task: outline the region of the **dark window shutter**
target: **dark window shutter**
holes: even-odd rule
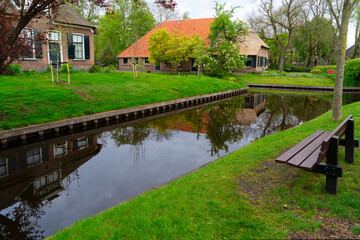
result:
[[[96,137],[91,136],[89,137],[88,138],[88,142],[89,146],[92,146],[94,141],[94,138]]]
[[[68,58],[70,59],[74,59],[75,48],[73,44],[72,38],[72,34],[68,34]]]
[[[78,142],[76,138],[73,142],[73,150],[72,148],[73,152],[75,152],[79,149],[78,144]]]
[[[85,50],[85,59],[90,59],[90,40],[88,35],[86,35],[84,36]]]
[[[252,68],[256,68],[256,63],[257,57],[256,56],[252,56]]]
[[[49,157],[49,146],[45,146],[47,147],[43,147],[42,150],[42,161],[44,162],[50,160]]]
[[[41,31],[37,29],[35,29],[33,30],[34,34],[35,48],[35,57],[38,58],[43,58],[42,45],[42,40],[40,39],[40,35]]]
[[[28,167],[26,155],[26,152],[22,153],[20,153],[19,156],[19,165],[20,169],[24,169]]]
[[[16,156],[9,158],[8,161],[8,168],[9,174],[13,174],[17,172],[17,161]]]

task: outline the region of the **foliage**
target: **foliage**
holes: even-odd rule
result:
[[[288,34],[286,33],[281,33],[279,34],[278,35],[278,40],[272,39],[267,39],[262,35],[260,35],[260,36],[270,48],[270,53],[269,66],[273,69],[278,69],[281,54],[282,48],[281,50],[281,46],[278,41],[282,42],[280,43],[284,45],[285,45],[288,40]],[[288,60],[288,55],[285,55],[285,62],[289,61]]]
[[[89,68],[89,71],[94,72],[101,72],[102,67],[100,66],[102,65],[98,65],[96,64],[92,66]]]
[[[298,62],[307,62],[307,66],[314,62],[316,66],[317,65],[322,63],[318,60],[322,60],[325,58],[331,58],[331,53],[333,46],[333,26],[331,20],[326,18],[314,18],[309,21],[307,21],[301,25],[294,39],[294,46],[298,55],[299,55]]]
[[[245,85],[242,85],[204,76],[199,77],[181,76],[173,76],[151,73],[139,73],[142,81],[134,80],[131,72],[91,73],[86,72],[74,71],[71,77],[72,81],[72,85],[61,85],[53,84],[48,80],[52,77],[46,72],[39,73],[35,76],[28,76],[24,75],[18,76],[0,76],[0,110],[1,114],[0,129],[17,127],[46,122],[54,121],[77,116],[81,116],[91,112],[95,113],[138,106],[152,103],[172,100],[187,97],[241,88]],[[59,109],[59,99],[61,99],[61,112]],[[75,93],[80,91],[82,95]],[[22,109],[21,113],[18,109]]]
[[[317,69],[321,71],[322,74],[326,74],[327,72],[327,70],[336,70],[336,65],[329,65],[325,66],[317,66],[310,69],[312,70]]]
[[[67,0],[66,3],[78,13],[86,19],[95,25],[98,25],[99,18],[101,11],[101,7],[94,2],[94,1],[83,0],[79,0],[75,3],[69,3]]]
[[[336,74],[336,70],[334,70],[328,69],[327,72],[327,74],[331,75]]]
[[[239,45],[244,39],[244,37],[247,33],[248,29],[245,23],[240,20],[232,20],[235,10],[239,7],[233,7],[229,10],[225,10],[225,4],[220,4],[216,1],[215,12],[215,21],[211,24],[209,38],[211,41],[211,46],[208,50],[208,55],[205,55],[204,64],[204,70],[211,76],[220,76],[234,71],[237,70],[245,69],[245,63],[247,60],[247,56],[243,56],[239,55],[240,50]]]
[[[67,64],[62,64],[60,70],[60,72],[65,73],[67,73],[68,69],[67,71]],[[72,73],[74,69],[74,66],[70,64],[69,65],[69,72]]]
[[[312,73],[310,74],[317,75],[322,73],[320,69],[313,69],[309,72]]]
[[[7,71],[8,74],[11,75],[18,75],[22,74],[22,69],[21,65],[17,64],[9,64]]]
[[[297,66],[290,64],[284,64],[284,70],[288,72],[311,72],[309,71],[312,69],[308,68],[301,66]]]
[[[142,0],[137,3],[133,0],[130,1],[126,0],[121,0],[117,1],[113,0],[110,3],[111,9],[113,10],[112,14],[108,14],[101,17],[99,21],[98,31],[99,31],[96,41],[95,53],[97,60],[103,61],[107,63],[112,63],[111,59],[111,55],[115,56],[129,47],[141,37],[151,30],[155,25],[155,21],[146,2]],[[110,42],[111,49],[109,46],[108,46]]]
[[[110,40],[108,40],[107,43],[102,49],[99,55],[98,60],[102,63],[104,63],[108,65],[118,62],[117,61],[116,55],[112,47]]]
[[[356,58],[358,59],[350,59],[346,62],[345,66],[344,85],[347,86],[360,86],[360,58]]]
[[[171,66],[172,71],[176,71],[181,63],[188,61],[192,58],[194,58],[194,53],[198,46],[202,41],[199,37],[194,35],[190,37],[183,35],[179,36],[178,30],[173,33],[172,37],[167,30],[163,28],[156,31],[150,35],[149,40],[149,61],[155,64],[161,63],[161,62],[172,65]]]

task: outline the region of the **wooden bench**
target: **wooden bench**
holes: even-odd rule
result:
[[[337,194],[338,177],[342,177],[342,167],[338,165],[338,152],[339,146],[345,146],[345,161],[348,163],[354,163],[354,147],[359,147],[359,141],[354,138],[354,126],[353,115],[349,115],[333,132],[325,131],[317,131],[287,151],[275,160],[277,162],[287,164],[308,171],[324,174],[326,175],[326,192],[332,194]],[[326,163],[321,163],[321,162],[326,156]],[[341,138],[345,135],[345,139]]]

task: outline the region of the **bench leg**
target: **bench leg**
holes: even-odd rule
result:
[[[345,161],[348,163],[354,163],[354,120],[352,119],[351,118],[348,122],[347,127],[345,133]]]
[[[330,144],[328,152],[326,158],[326,164],[338,165],[338,153],[339,143],[339,139],[337,136],[333,136],[330,142]],[[336,194],[337,193],[338,185],[338,178],[333,176],[326,175],[326,193],[332,194]]]

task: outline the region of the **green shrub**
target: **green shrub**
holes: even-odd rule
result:
[[[67,73],[67,64],[62,64],[64,65],[61,65],[60,71],[63,73]],[[74,66],[69,64],[69,69],[70,73],[73,72]]]
[[[345,67],[344,85],[347,86],[360,86],[360,58],[356,59],[351,59],[346,62]]]
[[[89,68],[89,73],[91,68],[92,70],[90,71],[95,72],[101,72],[102,70],[102,69],[101,65],[93,65],[93,66]]]
[[[315,70],[316,69],[320,70],[322,74],[326,74],[327,72],[327,70],[336,70],[336,65],[328,65],[326,66],[318,66],[311,68],[311,70]]]
[[[17,64],[9,64],[8,68],[7,70],[8,74],[13,75],[18,75],[22,74],[22,72],[21,65]]]
[[[310,72],[311,74],[316,75],[320,74],[323,72],[319,69],[312,69]]]
[[[236,77],[230,77],[229,76],[228,81],[233,82],[237,81]]]
[[[146,73],[151,73],[151,70],[147,70]]]

